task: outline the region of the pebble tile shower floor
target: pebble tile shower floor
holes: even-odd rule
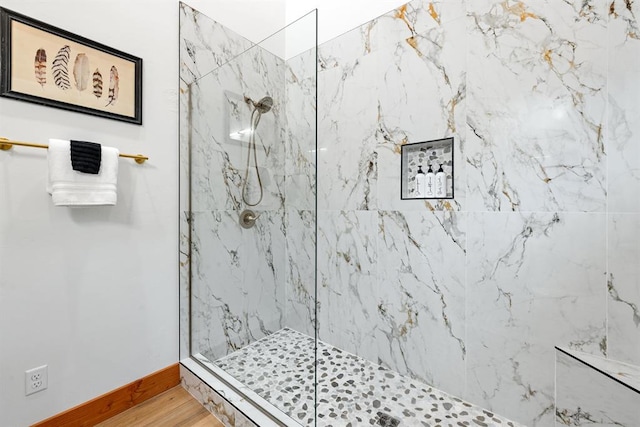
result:
[[[329,427],[383,426],[388,427],[419,427],[500,426],[523,427],[518,424],[438,390],[332,346],[318,341],[318,426]],[[314,339],[304,334],[285,328],[214,362],[218,366],[250,388],[303,426],[313,426],[314,378],[313,368],[314,358]]]

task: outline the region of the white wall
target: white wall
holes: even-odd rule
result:
[[[306,15],[314,9],[318,9],[318,43],[321,44],[408,2],[397,0],[324,0],[185,0],[189,5],[250,40],[257,43],[279,31],[286,25],[293,22]],[[264,48],[281,57],[288,59],[311,48],[315,38],[315,32],[309,32],[310,19],[305,19],[279,35],[268,40],[263,44]]]
[[[142,167],[124,158],[120,163],[118,204],[114,207],[75,209],[53,206],[45,189],[46,151],[19,147],[0,155],[0,425],[4,427],[24,426],[64,410],[176,362],[178,358],[177,213],[177,95],[178,3],[172,0],[156,1],[59,0],[52,2],[29,0],[3,0],[2,6],[144,58],[144,126],[139,126],[0,98],[0,135],[19,140],[46,143],[49,137],[84,139],[118,147],[122,152],[147,154],[151,160]],[[49,389],[31,396],[24,397],[24,371],[42,364],[49,364]]]
[[[318,31],[318,39],[320,44],[394,9],[408,2],[399,0],[251,0],[185,0],[189,5],[254,42],[258,42],[278,31],[285,25],[305,15],[314,9],[318,9],[319,18]]]
[[[318,8],[318,43],[321,44],[381,15],[408,2],[399,0],[286,0],[286,10],[287,22],[293,21],[313,9]]]
[[[288,0],[186,0],[185,2],[195,9],[224,25],[239,34],[255,43],[262,41],[285,26],[285,6]]]

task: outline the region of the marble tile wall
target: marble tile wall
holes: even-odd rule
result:
[[[468,3],[469,44],[468,63],[469,112],[468,116],[469,142],[465,155],[468,165],[469,209],[496,211],[561,211],[602,212],[606,206],[606,165],[604,131],[606,119],[606,72],[607,9],[605,1],[560,4],[552,1],[514,2],[476,1]]]
[[[467,40],[464,2],[460,1],[413,2],[347,33],[319,47],[318,104],[319,123],[318,204],[318,268],[319,338],[339,347],[460,396],[464,394],[466,356],[465,271],[467,219],[463,211],[466,198],[466,165],[461,160],[466,140],[466,58]],[[402,144],[450,137],[455,137],[454,156],[456,160],[455,201],[400,200],[400,157]]]
[[[496,411],[532,427],[553,425],[554,403],[554,345],[558,343],[587,352],[600,353],[606,346],[605,321],[605,291],[602,273],[605,269],[605,215],[581,213],[470,213],[468,221],[467,292],[467,398],[472,401],[483,402]]]
[[[640,263],[640,177],[640,103],[636,95],[640,89],[640,31],[637,18],[640,14],[640,3],[616,0],[611,3],[609,9],[608,55],[608,125],[607,129],[608,191],[608,349],[607,355],[614,359],[640,366],[640,272],[637,267]]]
[[[640,215],[632,213],[609,213],[608,218],[608,276],[607,280],[608,298],[608,325],[607,356],[613,359],[633,364],[640,366]]]
[[[640,6],[632,2],[596,0],[581,2],[479,0],[415,1],[319,46],[318,278],[319,339],[426,382],[530,426],[554,425],[555,344],[640,365],[640,290],[638,282],[640,199],[638,136],[640,132],[640,103],[635,95],[640,81],[640,38],[636,19]],[[456,196],[451,202],[400,200],[400,148],[401,144],[455,136]]]

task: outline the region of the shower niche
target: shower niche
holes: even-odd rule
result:
[[[228,135],[227,143],[237,145],[246,145],[249,143],[250,131],[250,115],[249,104],[244,101],[244,95],[227,90],[224,90],[224,118],[225,134]]]
[[[422,199],[454,199],[454,164],[453,151],[454,137],[407,144],[401,146],[401,200]]]

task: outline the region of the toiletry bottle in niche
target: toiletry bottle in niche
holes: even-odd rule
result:
[[[426,177],[424,173],[421,168],[421,165],[419,165],[418,170],[416,174],[415,180],[416,184],[416,191],[415,193],[416,197],[425,197],[426,191]]]
[[[434,197],[435,191],[435,175],[431,167],[431,165],[430,164],[427,172],[426,177],[425,197]]]
[[[444,172],[441,164],[438,170],[435,175],[435,197],[446,197],[447,193],[447,178],[445,172]]]

